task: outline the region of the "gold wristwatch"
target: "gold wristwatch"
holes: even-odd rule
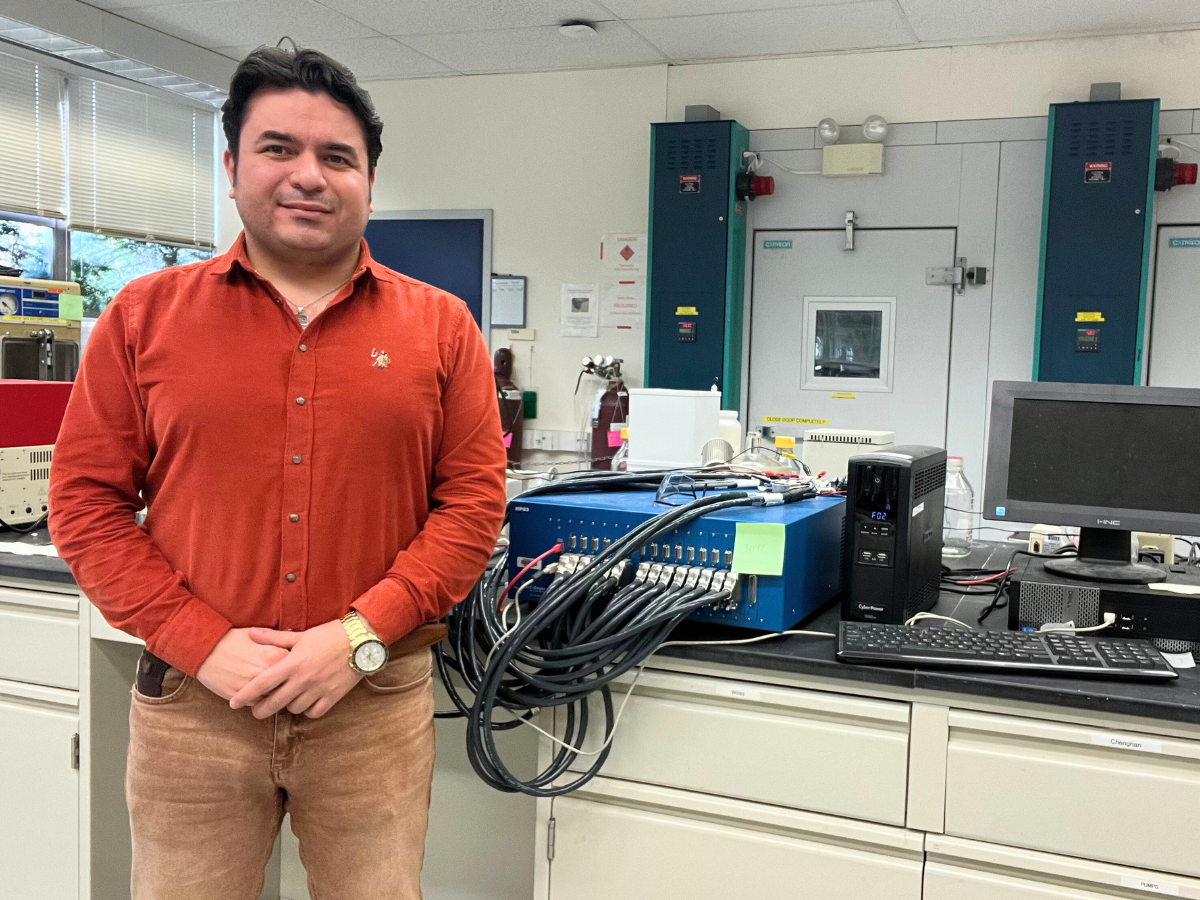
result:
[[[357,673],[368,675],[378,672],[388,662],[388,648],[375,634],[368,630],[361,618],[353,609],[341,619],[341,623],[346,632],[350,642],[349,665]]]

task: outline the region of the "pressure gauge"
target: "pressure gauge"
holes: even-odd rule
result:
[[[17,314],[18,308],[18,300],[15,295],[8,293],[0,294],[0,315],[10,316]]]

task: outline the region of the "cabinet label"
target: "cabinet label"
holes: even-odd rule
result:
[[[1180,896],[1180,886],[1171,883],[1134,876],[1121,875],[1121,886],[1165,895]]]
[[[1091,743],[1095,745],[1118,749],[1149,753],[1156,753],[1160,754],[1164,752],[1162,741],[1134,738],[1124,735],[1109,733],[1094,733],[1091,738]]]

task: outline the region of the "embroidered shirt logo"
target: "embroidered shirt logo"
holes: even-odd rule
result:
[[[382,369],[386,368],[390,363],[390,359],[386,351],[382,350],[379,350],[372,348],[371,356],[374,361],[372,366]]]

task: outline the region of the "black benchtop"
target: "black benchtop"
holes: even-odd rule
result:
[[[1184,669],[1172,683],[1160,683],[1013,674],[1007,675],[994,672],[890,667],[837,662],[835,658],[836,639],[801,636],[786,636],[750,644],[667,647],[658,652],[662,656],[843,680],[862,684],[972,695],[988,698],[1044,704],[1090,711],[1200,724],[1200,668]],[[976,617],[987,604],[988,598],[964,596],[943,591],[932,612],[976,625]],[[744,630],[688,623],[673,632],[672,640],[719,640],[746,637]],[[973,552],[964,565],[1002,569],[1017,544],[987,544]],[[836,603],[796,627],[800,629],[837,633],[840,611]],[[982,627],[1003,631],[1007,626],[1007,609],[993,611]]]
[[[786,635],[752,644],[667,647],[658,652],[662,656],[836,679],[864,684],[963,694],[1179,722],[1200,724],[1200,668],[1181,670],[1179,679],[1167,684],[929,669],[913,669],[841,663],[835,660],[836,639]],[[75,584],[65,563],[56,557],[18,555],[2,551],[3,543],[49,543],[44,529],[27,536],[0,532],[0,576],[60,584]],[[943,592],[934,611],[972,624],[988,600]],[[743,630],[688,623],[671,635],[676,640],[715,640],[743,638],[748,634]],[[1015,544],[987,544],[973,552],[964,564],[1002,569]],[[840,617],[836,603],[797,628],[836,633]],[[1007,612],[1001,609],[990,616],[984,627],[999,630],[1006,628]]]
[[[0,531],[0,577],[5,577],[69,585],[76,584],[65,562],[56,556],[26,555],[4,551],[6,545],[20,544],[46,546],[51,543],[47,530],[43,527],[27,535],[23,535],[9,530]]]

